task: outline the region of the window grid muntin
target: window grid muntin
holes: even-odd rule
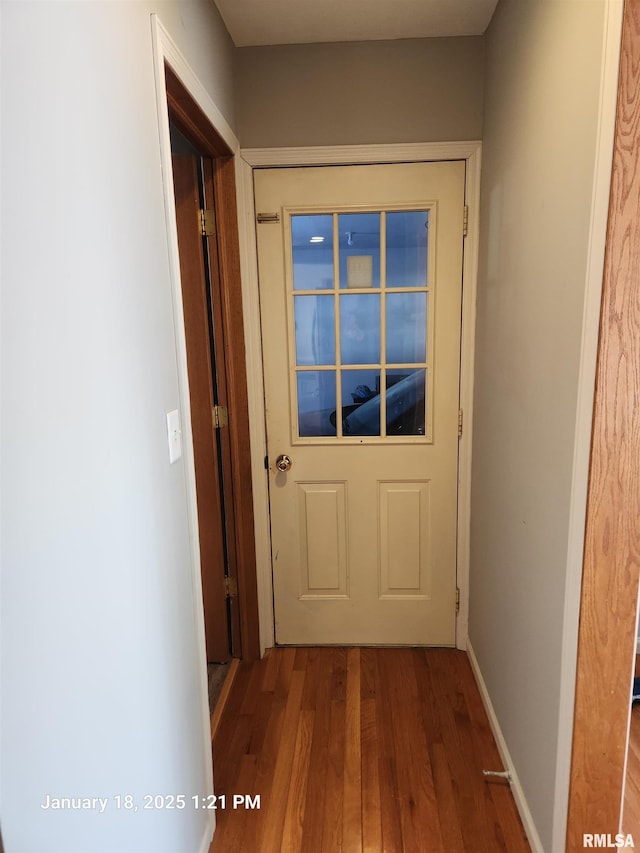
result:
[[[436,214],[436,202],[426,202],[422,204],[367,206],[336,206],[330,211],[325,207],[283,209],[283,219],[288,225],[285,236],[286,258],[287,297],[290,335],[290,392],[291,412],[296,416],[290,418],[292,444],[315,444],[410,443],[432,443],[433,402],[434,290]],[[333,288],[321,290],[323,294],[334,297],[334,321],[335,363],[330,365],[296,365],[295,320],[293,306],[293,296],[319,295],[319,290],[294,289],[291,230],[291,217],[310,213],[333,216],[333,253],[334,275]],[[340,255],[338,215],[344,213],[380,213],[380,287],[342,288],[340,280]],[[387,286],[386,213],[403,211],[426,213],[428,217],[426,282],[424,286]],[[427,293],[427,342],[425,362],[387,362],[381,357],[386,355],[386,294],[404,293]],[[347,294],[378,294],[380,298],[380,362],[349,365],[342,365],[340,331],[340,295]],[[386,391],[387,370],[425,369],[425,435],[387,436],[386,431]],[[343,436],[342,421],[342,374],[351,369],[380,371],[380,436]],[[299,435],[298,420],[297,373],[308,370],[336,372],[336,435],[305,437]]]

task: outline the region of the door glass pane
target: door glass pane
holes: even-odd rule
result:
[[[386,216],[386,287],[427,287],[428,232],[429,211],[403,211],[401,212],[389,212]]]
[[[298,412],[299,435],[303,437],[322,436],[336,436],[336,430],[335,422],[336,416],[336,374],[334,369],[326,371],[301,371],[297,372]]]
[[[386,295],[386,361],[390,363],[426,362],[427,306],[427,292],[403,292]]]
[[[400,435],[425,435],[426,379],[426,370],[422,368],[414,370],[408,369],[388,370],[386,377],[386,407],[387,435],[391,436]]]
[[[291,220],[291,229],[293,260],[293,285],[295,290],[316,290],[333,288],[334,271],[333,250],[333,215],[292,215]]]
[[[326,296],[303,295],[294,297],[296,356],[296,365],[322,365],[335,363],[334,297],[330,295]]]
[[[380,213],[339,214],[338,218],[340,282],[340,288],[368,288],[380,286]]]
[[[376,294],[353,294],[340,296],[340,313],[341,359],[343,364],[365,364],[378,363],[380,359],[380,296]]]
[[[357,435],[380,436],[380,400],[379,396],[380,382],[380,374],[379,370],[346,370],[342,372],[342,400],[343,434],[351,436]]]
[[[425,210],[349,213],[297,214],[291,217],[294,286],[293,301],[299,436],[304,437],[338,436],[337,424],[341,421],[343,436],[425,436],[429,302],[427,280],[429,211]],[[386,250],[385,275],[381,275],[381,227],[384,219]],[[334,276],[334,224],[338,231],[338,281]],[[340,370],[340,398],[337,394],[337,371]],[[385,389],[384,405],[380,394],[381,382]]]

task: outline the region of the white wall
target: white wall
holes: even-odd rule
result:
[[[577,612],[577,602],[565,602],[572,530],[571,507],[579,379],[598,123],[606,2],[502,0],[488,31],[486,75],[473,451],[472,524],[469,635],[544,851],[562,850],[567,797],[559,755],[562,663],[575,655],[575,634],[565,630],[565,605]],[[573,681],[564,686],[572,696]]]
[[[2,3],[2,792],[0,820],[6,853],[115,853],[185,853],[207,848],[207,816],[202,810],[118,812],[112,799],[105,813],[43,811],[44,797],[136,796],[140,805],[144,794],[203,794],[210,786],[201,630],[194,601],[184,467],[168,464],[165,413],[178,406],[177,372],[154,89],[150,13],[155,10],[229,122],[234,122],[231,83],[233,47],[211,2],[25,2]]]

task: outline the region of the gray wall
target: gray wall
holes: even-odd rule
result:
[[[243,147],[264,147],[441,141],[479,139],[482,133],[483,71],[484,42],[482,37],[455,38],[242,48],[237,54],[237,113],[239,138]]]
[[[558,738],[561,659],[578,380],[598,114],[605,2],[550,2],[502,0],[487,34],[487,48],[473,452],[470,629],[471,640],[545,851],[550,851],[554,813],[566,809],[566,791],[555,791]]]
[[[165,413],[179,406],[179,393],[155,97],[150,15],[155,10],[229,121],[233,121],[232,45],[211,2],[30,2],[2,3],[2,621],[1,825],[6,851],[177,853],[205,849],[206,813],[194,809],[132,812],[116,809],[112,800],[106,813],[41,810],[45,797],[135,795],[141,805],[144,793],[202,793],[207,787],[208,719],[200,690],[205,675],[199,668],[200,625],[196,622],[184,466],[168,464]]]

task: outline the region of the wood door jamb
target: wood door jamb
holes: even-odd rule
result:
[[[469,209],[469,221],[463,260],[462,347],[461,353],[460,406],[464,411],[465,429],[459,443],[458,544],[457,585],[460,589],[460,609],[456,621],[456,647],[466,649],[468,629],[470,512],[475,322],[478,264],[480,197],[480,180],[482,143],[476,140],[435,143],[414,143],[350,146],[318,146],[314,147],[241,149],[243,221],[255,223],[255,207],[253,199],[252,169],[264,167],[359,165],[364,164],[448,160],[464,160],[466,168],[465,201]],[[259,528],[258,555],[263,646],[273,643],[272,576],[269,529],[264,519],[268,514],[266,490],[256,486]],[[259,340],[258,300],[255,295],[258,289],[257,253],[254,234],[250,239],[251,259],[247,258],[245,280],[247,292],[248,322]],[[256,442],[266,449],[264,422],[259,420],[258,404],[263,406],[264,394],[261,359],[256,355],[250,362],[255,393],[250,400],[254,431],[259,432]],[[258,482],[260,460],[254,461],[254,483]]]
[[[216,130],[169,64],[165,62],[166,90],[170,118],[195,147],[214,162],[214,187],[221,297],[226,344],[226,378],[229,414],[232,494],[227,497],[232,500],[235,519],[235,548],[237,555],[238,593],[241,627],[241,657],[248,660],[258,658],[260,654],[256,574],[255,540],[251,480],[246,370],[236,191],[236,180],[233,153],[223,138]]]

